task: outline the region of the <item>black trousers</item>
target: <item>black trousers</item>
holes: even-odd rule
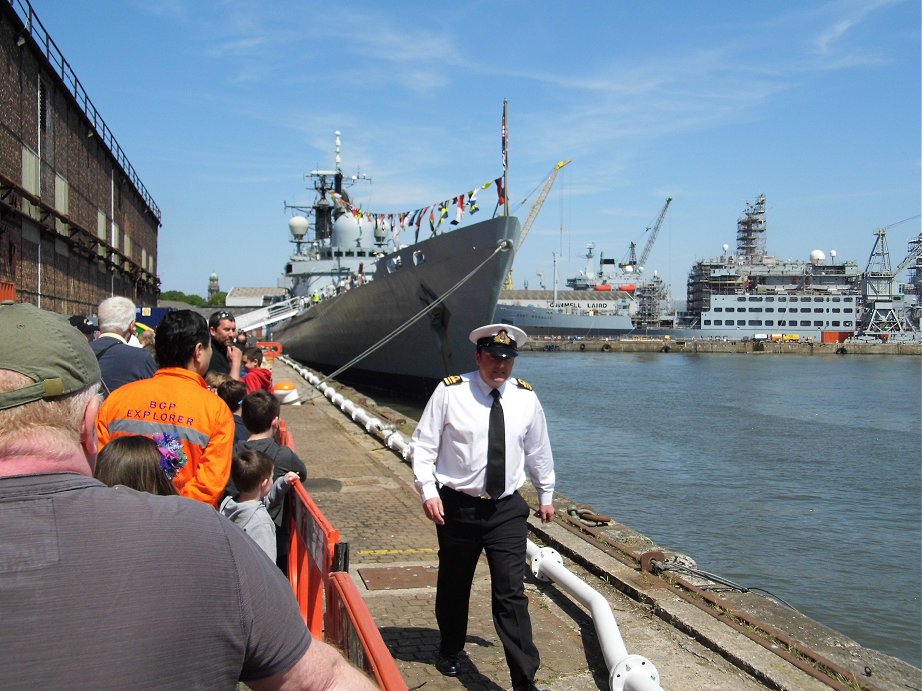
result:
[[[532,682],[540,662],[538,651],[533,642],[527,598],[524,589],[528,505],[518,493],[497,501],[475,498],[443,486],[440,491],[445,514],[445,525],[436,526],[439,545],[439,567],[436,602],[436,617],[441,636],[440,653],[450,655],[462,650],[466,641],[471,585],[480,553],[485,550],[491,577],[491,600],[494,625],[503,646],[513,686]]]

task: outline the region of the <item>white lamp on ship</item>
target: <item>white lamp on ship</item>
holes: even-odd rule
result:
[[[288,223],[290,231],[296,241],[301,241],[309,228],[309,221],[303,216],[298,215],[291,218]]]
[[[291,218],[288,223],[290,232],[294,239],[297,249],[297,251],[300,255],[301,245],[309,227],[309,221],[303,216],[298,215]]]

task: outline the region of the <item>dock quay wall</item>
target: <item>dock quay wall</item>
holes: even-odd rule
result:
[[[755,592],[707,590],[714,584],[683,569],[698,569],[693,558],[662,546],[615,520],[589,520],[596,510],[564,496],[556,496],[557,519],[547,526],[530,519],[531,541],[557,551],[570,569],[610,602],[629,652],[645,656],[657,667],[664,689],[861,689],[918,688],[921,671],[897,659],[863,647],[842,634]],[[439,640],[433,610],[438,560],[434,529],[421,510],[403,445],[393,442],[398,434],[408,441],[416,421],[336,382],[328,382],[335,390],[321,396],[299,373],[307,369],[282,357],[273,367],[276,382],[289,378],[298,387],[302,405],[284,407],[283,415],[309,468],[307,490],[350,548],[349,570],[409,687],[495,689],[507,679],[504,659],[493,630],[489,607],[489,583],[484,567],[479,567],[471,603],[467,669],[457,681],[443,678],[432,668]],[[525,581],[535,628],[540,632],[542,662],[537,686],[557,691],[607,688],[605,666],[589,615],[551,584]],[[528,484],[522,493],[532,506],[538,502]]]
[[[596,339],[576,339],[545,337],[531,338],[520,350],[544,352],[631,352],[711,353],[815,355],[909,355],[922,356],[922,343],[825,343],[779,342],[744,340],[671,339],[655,338]],[[843,346],[845,353],[836,353]]]

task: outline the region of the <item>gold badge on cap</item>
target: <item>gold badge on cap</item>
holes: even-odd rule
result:
[[[494,343],[503,345],[507,346],[511,344],[511,340],[506,330],[501,330],[494,336],[493,341]]]

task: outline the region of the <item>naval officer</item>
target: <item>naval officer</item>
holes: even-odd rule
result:
[[[514,690],[534,689],[534,677],[539,665],[539,655],[534,643],[524,587],[528,505],[518,492],[528,476],[537,491],[540,507],[536,513],[544,523],[554,519],[552,499],[555,483],[553,459],[543,410],[530,384],[510,376],[518,348],[528,341],[523,330],[508,324],[492,324],[473,330],[469,338],[476,346],[476,371],[444,378],[431,396],[411,439],[411,455],[417,488],[427,517],[436,524],[439,547],[439,567],[435,611],[441,637],[437,669],[446,676],[458,676],[466,638],[471,584],[481,551],[485,551],[490,570],[493,621],[504,648]]]

